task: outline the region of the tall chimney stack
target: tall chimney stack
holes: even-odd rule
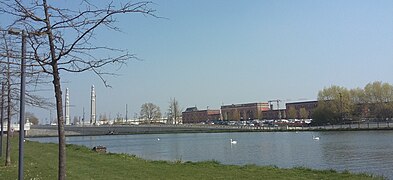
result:
[[[94,85],[92,85],[91,90],[91,115],[90,124],[94,124],[95,125],[97,124],[96,119],[96,96],[95,92]]]

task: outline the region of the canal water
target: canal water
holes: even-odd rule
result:
[[[335,132],[268,132],[236,133],[202,133],[166,134],[121,135],[67,137],[67,143],[74,144],[83,145],[91,148],[98,145],[106,146],[109,152],[118,153],[125,153],[132,154],[145,159],[157,160],[182,161],[195,161],[216,160],[224,164],[228,164],[243,165],[247,164],[266,165],[272,165],[284,168],[288,168],[301,166],[316,169],[334,169],[339,171],[362,172],[371,173],[377,175],[382,175],[393,180],[393,131],[339,131]],[[30,140],[44,142],[58,142],[56,137],[49,138],[30,138]],[[236,140],[237,144],[231,144],[230,139]],[[319,137],[318,141],[312,137]]]

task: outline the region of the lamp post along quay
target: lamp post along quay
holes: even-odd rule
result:
[[[14,35],[21,35],[22,39],[22,45],[21,66],[21,75],[20,96],[20,108],[19,135],[19,152],[18,173],[18,179],[21,180],[23,179],[23,168],[24,142],[24,138],[25,132],[24,134],[25,116],[25,88],[26,82],[25,78],[26,64],[26,40],[27,34],[25,30],[10,29],[9,28],[8,33]]]
[[[1,127],[0,142],[0,157],[2,157],[3,151],[2,152],[3,146],[2,147],[3,142],[4,130],[3,132],[4,124],[4,97],[5,87],[4,89],[5,84],[4,82],[0,83],[2,84],[1,91],[1,113],[0,111],[1,122],[0,129]]]

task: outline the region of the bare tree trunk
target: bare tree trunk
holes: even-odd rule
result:
[[[10,62],[7,43],[5,43],[6,47],[7,55],[7,62],[8,60],[7,69],[7,131],[6,150],[6,159],[5,166],[10,166],[11,164],[11,155],[10,157],[11,149],[10,138],[12,133],[11,130],[11,92],[10,67]]]
[[[58,71],[57,66],[53,65],[53,77],[54,79],[53,84],[55,89],[56,105],[58,122],[58,126],[59,154],[58,180],[63,180],[65,179],[66,171],[66,148],[65,143],[66,145],[65,138],[64,127],[64,123],[62,107],[62,93],[61,89],[59,72]]]
[[[10,98],[11,93],[11,89],[9,73],[9,65],[8,63],[7,80],[7,132],[6,149],[6,159],[5,166],[10,166],[11,164],[11,157],[10,155],[11,151],[11,147],[10,140],[12,132],[11,131],[11,96]]]
[[[66,174],[66,146],[64,128],[64,124],[62,104],[62,94],[60,81],[60,77],[58,67],[58,60],[56,57],[56,52],[54,43],[54,39],[51,27],[50,20],[50,15],[48,11],[49,6],[48,8],[47,1],[43,0],[43,5],[45,13],[45,18],[46,16],[45,23],[46,23],[48,39],[50,48],[51,60],[52,72],[54,89],[55,91],[56,105],[58,124],[58,130],[59,150],[58,179],[61,180],[65,180]]]

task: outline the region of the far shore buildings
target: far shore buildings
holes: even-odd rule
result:
[[[212,120],[220,120],[220,110],[208,110],[210,109],[202,110],[198,110],[197,107],[189,107],[191,108],[187,108],[183,113],[182,111],[182,116],[183,124],[192,123],[199,123]]]
[[[257,119],[261,118],[261,113],[264,111],[268,111],[269,109],[269,104],[267,103],[248,103],[246,104],[236,104],[221,106],[221,112],[223,121],[224,120],[250,120]]]
[[[238,121],[250,120],[261,119],[259,120],[266,119],[270,120],[287,119],[288,117],[288,109],[296,109],[296,119],[301,119],[301,109],[305,109],[309,115],[308,119],[312,119],[311,115],[313,111],[318,105],[318,101],[304,101],[302,102],[296,102],[286,103],[286,109],[272,109],[272,105],[266,102],[250,103],[239,104],[223,105],[220,110],[199,110],[195,107],[188,108],[182,113],[183,123],[199,123],[213,120]]]
[[[293,108],[294,109],[296,110],[296,115],[295,119],[301,119],[301,112],[300,114],[301,109],[305,109],[308,113],[308,118],[306,119],[312,119],[312,113],[314,109],[318,106],[318,101],[307,101],[303,102],[300,102],[286,103],[286,110],[288,115],[288,111]]]

